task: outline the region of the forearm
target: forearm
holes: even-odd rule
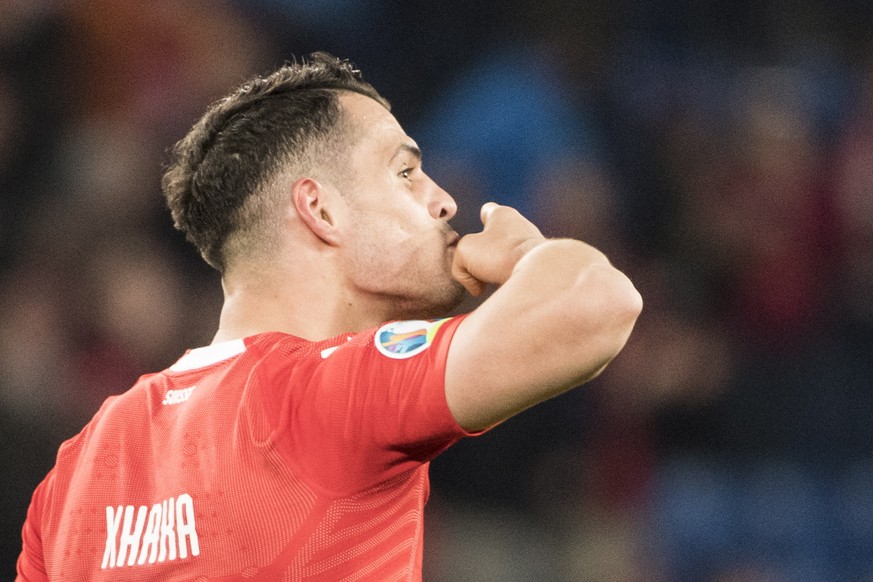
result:
[[[617,355],[626,343],[642,307],[642,299],[630,280],[610,263],[606,255],[591,245],[577,240],[558,239],[545,241],[529,250],[516,264],[509,278],[493,297],[493,304],[486,307],[501,313],[518,328],[526,329],[528,337],[521,349],[529,351],[527,366],[532,373],[529,378],[534,386],[528,391],[520,390],[520,400],[530,399],[534,403],[593,378]]]
[[[469,429],[481,428],[495,423],[596,376],[623,347],[641,308],[641,298],[627,277],[612,266],[605,255],[590,245],[577,240],[558,239],[541,241],[530,248],[518,259],[503,283],[460,327],[453,348],[458,365],[452,369],[450,405],[460,424]],[[485,344],[478,338],[489,338]]]
[[[525,277],[528,271],[533,272],[531,284],[536,285],[536,275],[544,275],[550,278],[565,279],[570,282],[591,267],[606,267],[612,269],[612,265],[606,255],[594,247],[582,241],[571,239],[544,239],[540,241],[527,241],[516,250],[515,263],[508,277]]]

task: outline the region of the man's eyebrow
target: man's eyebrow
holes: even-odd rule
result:
[[[420,162],[422,158],[422,153],[419,147],[413,144],[407,143],[402,143],[395,151],[395,152],[391,158],[391,162],[399,155],[404,152],[412,155]]]

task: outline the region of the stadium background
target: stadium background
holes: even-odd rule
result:
[[[594,384],[521,415],[485,437],[465,442],[433,464],[433,494],[427,521],[425,580],[634,581],[638,580],[767,581],[869,580],[873,578],[873,75],[870,2],[791,2],[787,0],[681,1],[281,0],[0,0],[0,525],[0,579],[12,580],[29,493],[52,464],[57,444],[77,431],[106,396],[127,388],[140,373],[165,367],[187,347],[209,342],[221,300],[218,280],[172,229],[158,190],[165,152],[211,101],[252,72],[265,72],[292,55],[323,49],[353,60],[390,100],[399,119],[425,150],[425,168],[458,199],[460,230],[476,229],[476,207],[487,198],[517,205],[552,235],[578,236],[603,248],[637,283],[647,305],[627,349]]]

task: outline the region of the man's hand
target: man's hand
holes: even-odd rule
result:
[[[482,294],[488,284],[502,285],[509,277],[517,262],[529,251],[546,240],[539,229],[513,208],[490,202],[482,205],[481,218],[484,227],[481,232],[467,235],[461,238],[456,247],[452,267],[452,274],[474,297]]]

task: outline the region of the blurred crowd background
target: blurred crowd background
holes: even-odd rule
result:
[[[464,441],[432,464],[433,491],[427,519],[425,579],[431,581],[873,581],[873,35],[873,5],[866,1],[712,0],[554,0],[490,2],[479,0],[0,0],[0,524],[0,579],[12,580],[29,495],[53,463],[57,446],[79,430],[107,396],[125,390],[140,374],[169,366],[185,349],[210,342],[222,300],[218,278],[172,228],[158,186],[167,151],[210,103],[253,73],[265,73],[295,55],[322,49],[352,60],[392,103],[398,119],[423,148],[425,167],[460,203],[456,227],[464,233],[478,228],[478,206],[489,199],[518,206],[550,235],[577,237],[597,245],[636,282],[646,307],[626,350],[596,382],[521,415],[481,438]]]

